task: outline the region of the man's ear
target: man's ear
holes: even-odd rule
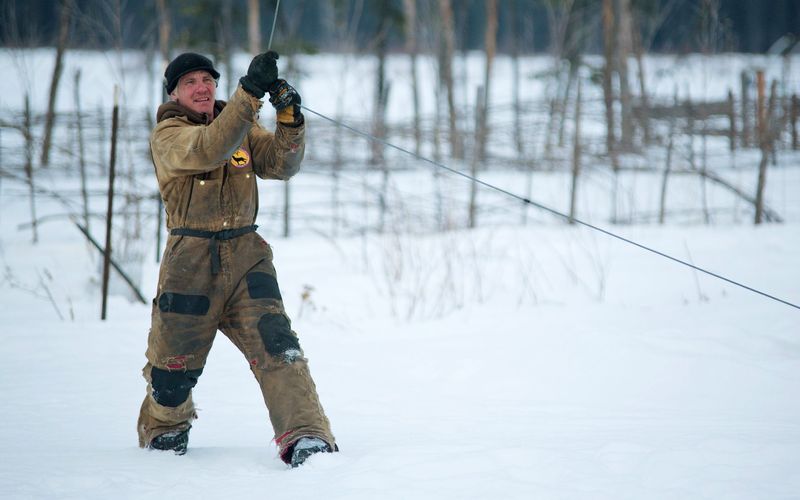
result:
[[[169,94],[170,101],[171,100],[177,102],[178,98],[177,97],[177,93],[174,89],[173,92]]]

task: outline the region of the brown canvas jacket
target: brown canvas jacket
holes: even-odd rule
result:
[[[304,125],[293,127],[278,123],[274,134],[266,130],[257,123],[257,115],[262,103],[239,87],[228,102],[217,101],[215,105],[215,119],[209,123],[207,115],[196,113],[171,100],[159,107],[156,126],[151,133],[150,148],[161,194],[167,215],[167,228],[184,227],[213,231],[236,228],[254,224],[258,209],[258,195],[255,178],[287,180],[298,172],[304,155]]]

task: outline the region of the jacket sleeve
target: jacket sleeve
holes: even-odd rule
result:
[[[182,118],[170,118],[163,121],[156,126],[151,135],[150,141],[151,151],[159,178],[171,178],[208,172],[220,167],[235,151],[242,143],[246,135],[255,123],[255,118],[261,104],[259,100],[251,96],[239,87],[223,110],[208,126],[197,126],[189,124]]]
[[[305,133],[305,124],[294,127],[278,123],[274,134],[266,130],[258,124],[250,129],[248,133],[248,138],[253,156],[253,167],[255,172],[260,178],[269,179],[287,180],[298,172],[304,155],[305,147],[304,137]]]

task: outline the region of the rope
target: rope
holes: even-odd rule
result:
[[[532,206],[556,216],[602,233],[606,235],[632,245],[690,268],[775,301],[800,310],[800,306],[788,301],[690,263],[597,226],[565,214],[554,209],[491,184],[465,173],[401,147],[366,132],[362,131],[301,105],[302,109],[321,118],[344,128],[356,134],[389,147],[454,174]]]
[[[277,0],[271,31],[267,50],[269,51],[271,48],[276,25],[277,18],[280,5],[280,0]]]
[[[602,228],[565,214],[554,209],[491,184],[458,170],[391,143],[386,140],[355,128],[301,105],[301,109],[368,139],[411,156],[420,160],[498,192],[549,213],[553,215],[594,230],[672,261],[762,296],[791,307],[800,310],[800,305],[788,301],[690,263]],[[276,24],[280,0],[277,1],[269,42],[268,51],[271,46]]]

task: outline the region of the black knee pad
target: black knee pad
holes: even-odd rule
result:
[[[163,370],[152,366],[151,375],[152,395],[158,404],[169,407],[176,407],[186,401],[192,388],[196,385],[199,377],[204,369],[173,371]]]
[[[258,326],[258,330],[267,351],[271,356],[285,356],[291,354],[285,361],[290,362],[294,360],[295,354],[300,355],[300,346],[297,337],[292,333],[288,319],[283,314],[275,313],[270,313],[262,316],[259,321]]]

